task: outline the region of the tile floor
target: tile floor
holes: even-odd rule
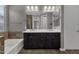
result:
[[[69,50],[62,52],[58,50],[50,49],[32,49],[26,50],[22,49],[19,53],[20,54],[79,54],[79,50]]]

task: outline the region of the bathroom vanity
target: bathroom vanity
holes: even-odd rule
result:
[[[24,49],[59,49],[60,47],[60,31],[56,31],[52,30],[54,31],[44,30],[34,30],[28,31],[29,30],[23,32],[24,36]]]
[[[37,8],[41,9],[39,8],[41,7],[42,9],[41,10],[35,11],[29,11],[28,13],[28,8],[26,8],[27,12],[26,17],[27,15],[26,19],[27,17],[25,27],[25,31],[23,31],[24,41],[24,49],[59,49],[60,47],[61,32],[61,6],[47,6],[48,7],[53,8],[53,9],[49,11],[43,10],[46,6],[43,6],[42,7],[41,6]],[[30,5],[29,7],[31,7]]]

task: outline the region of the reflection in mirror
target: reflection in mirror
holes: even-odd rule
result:
[[[29,29],[60,29],[61,25],[60,21],[61,23],[61,6],[59,6],[53,5],[55,6],[51,5],[53,6],[48,5],[50,6],[46,5],[48,6],[44,6],[40,5],[42,6],[38,5],[40,6],[26,6],[26,14],[27,22],[26,20],[27,24],[26,26],[28,30]]]
[[[0,6],[0,32],[4,32],[4,10],[5,6],[1,5]]]

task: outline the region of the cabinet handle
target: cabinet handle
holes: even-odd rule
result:
[[[79,30],[75,31],[78,32],[79,32]]]

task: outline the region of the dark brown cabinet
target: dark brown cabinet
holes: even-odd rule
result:
[[[24,33],[24,49],[59,49],[60,47],[60,33]]]

